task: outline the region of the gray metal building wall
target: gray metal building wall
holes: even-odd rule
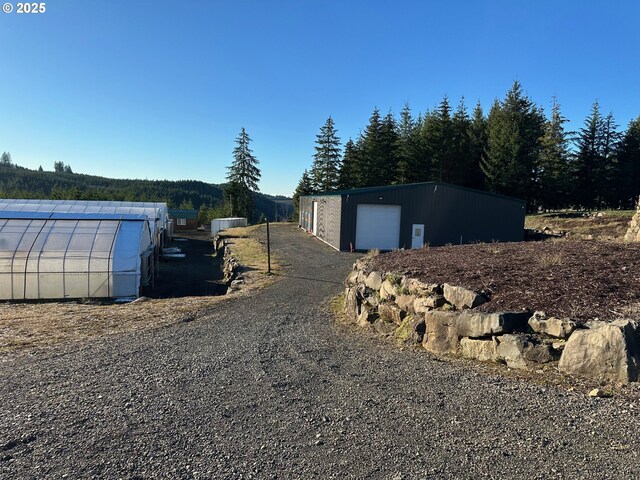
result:
[[[435,246],[439,245],[481,242],[502,241],[522,241],[524,234],[525,202],[515,199],[450,185],[437,183],[429,185],[425,200],[427,208],[425,224],[425,242]]]
[[[401,205],[402,209],[400,229],[400,247],[411,248],[412,223],[423,223],[427,212],[427,206],[424,200],[427,184],[414,185],[375,189],[343,195],[342,213],[340,250],[349,251],[352,243],[355,247],[356,234],[357,210],[357,204],[392,205]]]
[[[342,210],[342,236],[340,244],[340,250],[349,250],[351,242],[355,245],[357,208],[358,204],[400,205],[402,207],[399,248],[411,248],[412,224],[425,224],[425,233],[424,242],[434,246],[464,243],[500,241],[522,241],[524,232],[525,203],[521,200],[441,183],[429,183],[378,188],[343,195]]]
[[[335,248],[340,250],[341,214],[342,197],[339,195],[326,195],[324,196],[306,196],[300,198],[300,212],[299,223],[301,227],[308,231],[312,231],[313,225],[313,203],[317,201],[317,213],[318,215],[316,236],[329,244]]]

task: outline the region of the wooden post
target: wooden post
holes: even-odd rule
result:
[[[269,222],[268,218],[266,218],[266,222],[267,240],[267,245],[268,265],[268,274],[271,274],[270,252],[270,237]]]

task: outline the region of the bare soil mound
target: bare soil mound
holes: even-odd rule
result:
[[[579,322],[596,318],[607,321],[625,317],[640,318],[640,243],[627,243],[599,241],[554,240],[541,242],[499,243],[440,247],[385,253],[372,259],[371,269],[404,274],[427,282],[459,285],[484,294],[492,300],[477,309],[486,311],[544,310],[550,316],[569,317]]]

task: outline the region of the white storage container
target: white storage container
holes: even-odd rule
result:
[[[247,218],[237,217],[231,218],[223,218],[213,219],[211,222],[211,233],[214,237],[220,231],[228,228],[241,227],[247,226]]]

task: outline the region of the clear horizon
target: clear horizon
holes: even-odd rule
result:
[[[0,151],[10,151],[14,163],[29,168],[51,170],[57,160],[71,166],[74,172],[108,177],[159,180],[195,180],[223,184],[238,132],[245,126],[262,172],[261,193],[291,196],[303,170],[311,165],[315,137],[327,117],[332,116],[343,144],[364,129],[374,107],[398,114],[407,101],[415,114],[435,107],[446,94],[454,107],[463,95],[470,111],[479,100],[487,113],[494,98],[502,98],[517,78],[528,95],[548,113],[555,95],[571,130],[579,129],[597,98],[604,113],[612,112],[621,131],[640,114],[639,3],[628,0],[605,5],[595,1],[538,2],[534,5],[509,1],[451,2],[316,1],[242,2],[92,1],[57,0],[46,3],[45,14],[0,13],[0,39],[3,73],[0,77]]]

